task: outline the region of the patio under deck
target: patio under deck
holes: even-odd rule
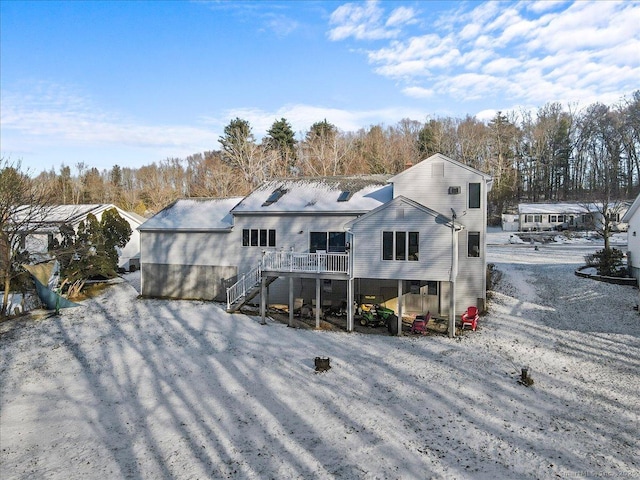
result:
[[[353,279],[351,275],[349,253],[328,253],[324,252],[308,253],[286,252],[265,252],[261,264],[261,316],[264,323],[266,314],[266,298],[265,291],[268,277],[289,277],[289,325],[293,327],[294,319],[294,305],[293,278],[316,278],[316,305],[321,305],[321,280],[328,279],[343,280],[347,281],[347,330],[353,330],[353,324],[354,313],[353,302],[348,300],[353,298]],[[316,308],[316,327],[320,329],[320,308]]]
[[[347,305],[347,331],[354,331],[354,319],[355,315],[354,300],[354,283],[352,263],[349,253],[328,253],[324,252],[306,253],[301,253],[290,251],[266,251],[256,268],[241,277],[239,281],[227,289],[228,303],[227,311],[235,311],[249,299],[254,297],[259,293],[261,298],[260,305],[260,312],[262,323],[266,323],[267,298],[267,286],[275,279],[281,277],[289,277],[289,293],[288,297],[289,313],[289,325],[294,326],[294,297],[293,278],[315,278],[315,294],[316,305],[321,305],[321,281],[325,279],[345,280],[347,285],[346,301]],[[403,306],[400,300],[398,306],[398,322],[396,334],[402,335],[402,320]],[[403,280],[399,279],[397,283],[399,300],[403,295]],[[320,308],[316,308],[316,328],[320,329]]]

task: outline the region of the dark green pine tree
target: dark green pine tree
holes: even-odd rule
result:
[[[337,127],[324,119],[323,121],[314,123],[310,128],[306,136],[306,140],[309,142],[318,141],[326,141],[333,140],[334,136],[338,133]]]
[[[108,260],[108,267],[113,270],[117,270],[118,264],[118,249],[124,248],[131,236],[132,230],[128,222],[120,216],[115,208],[111,208],[103,213],[101,221],[102,238],[104,243],[104,247],[105,255]]]
[[[280,120],[276,120],[268,131],[267,134],[267,143],[270,148],[278,151],[282,162],[291,163],[295,161],[295,147],[296,143],[294,131],[291,126],[285,118],[281,118]]]
[[[112,278],[117,275],[118,259],[118,248],[123,248],[128,242],[132,233],[129,223],[119,215],[116,209],[110,209],[104,212],[100,221],[92,214],[88,215],[86,221],[80,223],[76,233],[69,227],[62,227],[63,239],[61,245],[52,252],[61,263],[62,276],[71,284],[77,281],[99,278]]]

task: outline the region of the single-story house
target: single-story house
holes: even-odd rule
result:
[[[104,212],[110,209],[116,209],[119,215],[128,222],[132,230],[131,238],[125,247],[119,250],[119,267],[128,269],[132,266],[137,267],[139,263],[138,259],[140,251],[140,235],[137,228],[145,222],[145,218],[134,213],[125,211],[112,204],[82,204],[80,205],[56,205],[42,210],[47,213],[45,218],[37,219],[36,231],[24,235],[21,241],[21,247],[27,250],[32,254],[46,254],[54,239],[61,240],[60,227],[65,224],[72,227],[76,230],[81,222],[86,222],[88,215],[92,214],[100,221]],[[16,215],[20,215],[19,209]]]
[[[627,236],[628,240],[627,249],[627,263],[629,267],[631,275],[640,281],[640,195],[638,195],[625,214],[622,219],[622,221],[628,224]]]
[[[602,225],[602,203],[519,203],[517,214],[502,214],[503,231],[543,231],[577,229],[595,229]],[[610,208],[614,210],[609,213],[613,228],[623,232],[628,226],[621,220],[629,206],[626,202],[618,202]]]
[[[226,300],[228,309],[233,310],[251,298],[259,299],[263,317],[266,303],[287,303],[292,316],[294,304],[325,305],[343,305],[347,312],[347,329],[353,330],[354,303],[382,303],[396,311],[400,322],[404,314],[430,313],[452,319],[474,305],[484,310],[486,299],[486,251],[487,195],[493,182],[490,176],[445,156],[436,154],[394,176],[374,175],[310,178],[299,177],[269,180],[244,198],[178,200],[139,227],[141,243],[141,287],[143,296]]]

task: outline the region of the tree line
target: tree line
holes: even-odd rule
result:
[[[297,134],[285,117],[275,121],[262,139],[256,139],[249,121],[238,118],[231,120],[218,140],[219,148],[179,158],[169,158],[138,168],[114,166],[109,170],[100,171],[80,161],[72,168],[66,165],[40,173],[33,181],[55,187],[59,203],[113,203],[126,210],[146,215],[155,213],[179,197],[224,197],[245,195],[262,182],[274,177],[297,176],[328,176],[362,174],[394,174],[434,153],[441,153],[491,175],[494,181],[490,197],[490,214],[495,217],[520,202],[561,201],[583,201],[597,198],[632,199],[640,188],[640,90],[612,105],[594,103],[582,109],[550,102],[534,111],[499,112],[487,123],[469,115],[464,118],[442,117],[420,121],[404,119],[392,126],[375,125],[352,132],[344,132],[325,119],[314,123],[308,131]]]

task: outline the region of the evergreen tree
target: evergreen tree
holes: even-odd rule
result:
[[[109,267],[117,271],[119,257],[118,250],[125,247],[131,236],[132,230],[128,222],[119,215],[116,209],[112,208],[103,213],[101,221],[102,238],[104,243],[105,254],[109,260]]]
[[[295,149],[296,143],[294,131],[285,118],[281,118],[280,120],[276,120],[268,131],[265,141],[267,148],[277,152],[279,166],[286,171],[295,165],[296,158]]]
[[[128,242],[132,233],[129,223],[119,215],[116,209],[109,209],[103,213],[100,222],[92,213],[87,216],[86,222],[80,222],[76,233],[72,227],[66,225],[61,227],[62,241],[51,252],[61,264],[62,276],[67,283],[83,282],[93,278],[112,278],[117,275],[118,261],[118,249],[124,247]]]
[[[332,141],[335,136],[337,135],[338,131],[336,126],[330,123],[325,119],[323,121],[314,123],[310,128],[309,132],[307,133],[306,138],[307,142],[319,141]]]

